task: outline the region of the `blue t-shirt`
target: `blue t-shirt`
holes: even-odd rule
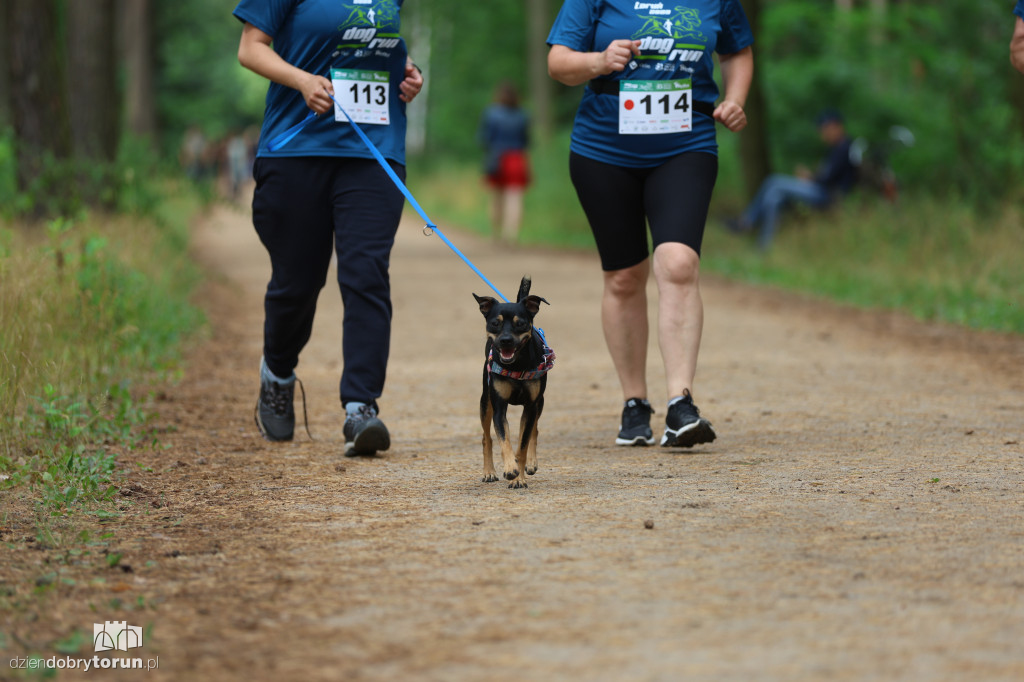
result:
[[[565,0],[547,39],[549,45],[562,45],[578,52],[604,51],[614,39],[641,40],[641,54],[631,60],[624,71],[610,74],[609,79],[661,80],[692,79],[693,100],[713,104],[720,93],[713,78],[713,51],[730,55],[753,44],[753,35],[739,0],[690,0],[685,7],[666,2],[640,2],[633,0]],[[583,156],[607,163],[629,167],[652,167],[682,152],[699,151],[717,154],[714,120],[706,114],[693,112],[692,130],[681,133],[620,135],[618,123],[619,99],[617,95],[598,94],[586,86],[575,120],[571,140],[571,150]]]
[[[1013,14],[1020,18],[1024,19],[1024,0],[1018,0],[1013,11]]]
[[[406,104],[400,100],[398,87],[404,78],[407,53],[404,41],[399,34],[400,24],[399,13],[403,0],[241,0],[232,14],[242,21],[250,23],[273,38],[273,49],[289,64],[329,79],[331,68],[389,72],[389,125],[360,124],[361,128],[386,158],[405,164]],[[337,122],[332,111],[320,116],[280,149],[269,152],[266,144],[310,113],[300,91],[272,82],[268,89],[257,157],[325,156],[374,158],[347,120]]]

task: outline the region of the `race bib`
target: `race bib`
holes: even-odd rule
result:
[[[619,134],[657,134],[687,132],[692,129],[692,88],[690,79],[648,81],[636,80],[619,80]]]
[[[338,105],[344,108],[353,122],[366,124],[389,125],[389,102],[390,92],[388,71],[374,71],[343,69],[331,69],[331,77],[336,100],[335,111],[335,119],[344,123],[348,120]]]

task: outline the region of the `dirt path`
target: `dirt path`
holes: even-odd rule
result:
[[[203,296],[213,319],[213,337],[192,355],[185,377],[162,406],[178,429],[133,485],[137,531],[119,549],[136,571],[110,587],[151,607],[119,616],[151,625],[145,655],[160,657],[153,679],[182,680],[844,680],[1024,680],[1024,340],[978,334],[844,309],[708,278],[704,286],[707,320],[696,397],[720,434],[716,443],[689,451],[615,448],[620,396],[598,325],[599,272],[594,255],[520,251],[510,258],[465,233],[450,235],[507,294],[530,271],[536,292],[552,302],[538,317],[558,355],[541,424],[540,469],[525,492],[480,482],[479,385],[482,319],[470,294],[486,287],[435,238],[424,238],[414,221],[402,227],[392,263],[395,309],[392,359],[382,415],[392,429],[393,447],[380,459],[345,459],[336,384],[340,368],[340,302],[332,284],[324,290],[314,336],[297,369],[306,386],[313,443],[302,433],[290,444],[265,444],[252,427],[267,261],[244,213],[221,208],[196,233],[197,250],[216,277]],[[97,615],[69,598],[65,617],[87,624]],[[652,382],[658,420],[664,418],[663,384]],[[659,359],[652,345],[650,376],[657,377]]]

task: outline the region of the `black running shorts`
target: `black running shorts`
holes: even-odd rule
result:
[[[659,166],[648,168],[633,168],[616,166],[594,160],[575,153],[570,153],[570,176],[595,238],[603,269],[610,272],[639,264],[650,255],[647,229],[649,224],[652,248],[667,242],[684,243],[699,255],[710,201],[718,170],[718,156],[703,152],[689,152],[673,157]]]

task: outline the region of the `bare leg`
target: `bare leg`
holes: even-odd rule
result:
[[[496,188],[492,190],[491,215],[492,237],[495,241],[500,241],[502,234],[502,224],[504,211],[503,206],[503,194],[502,190]]]
[[[604,273],[604,289],[602,301],[602,322],[605,339],[619,378],[624,400],[647,397],[646,366],[648,331],[646,284],[650,270],[650,262],[648,258],[638,265],[623,269]]]
[[[519,187],[509,187],[504,192],[503,226],[502,230],[504,239],[507,243],[514,244],[518,242],[518,235],[522,219],[523,195],[523,189]]]
[[[703,327],[703,307],[699,286],[699,256],[691,248],[680,243],[663,243],[656,248],[653,259],[654,274],[659,290],[659,305],[658,338],[664,366],[669,399],[692,390]]]

